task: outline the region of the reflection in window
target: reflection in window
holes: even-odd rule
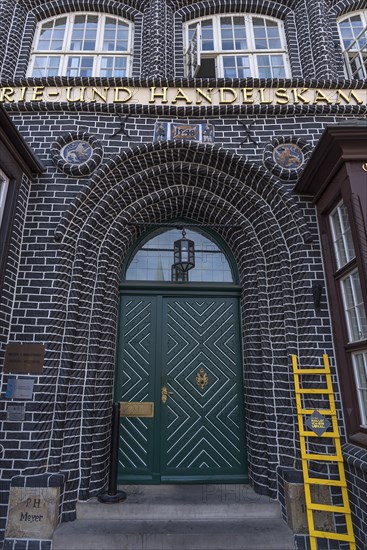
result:
[[[362,79],[367,77],[367,10],[339,19],[338,23],[343,53],[348,78]]]
[[[349,340],[351,342],[361,340],[367,338],[367,323],[360,281],[358,271],[356,270],[344,277],[341,281],[343,292],[343,297],[344,307],[346,314],[348,328]]]
[[[166,281],[189,282],[233,282],[233,275],[228,261],[225,255],[215,242],[201,232],[187,229],[186,234],[187,238],[193,240],[195,244],[195,267],[186,274],[187,278],[176,272],[173,266],[173,258],[174,242],[182,237],[181,231],[173,229],[158,234],[146,241],[136,253],[128,267],[126,275],[126,280]]]
[[[9,180],[2,170],[0,168],[0,226],[2,225],[1,224],[5,208],[5,204],[8,190]]]
[[[337,268],[339,269],[349,262],[355,257],[355,253],[350,224],[349,225],[348,213],[345,204],[341,203],[330,216],[333,237],[334,249],[337,262]]]
[[[119,18],[101,14],[87,13],[76,13],[54,18],[40,23],[36,33],[30,66],[29,75],[34,77],[57,76],[82,77],[100,76],[107,77],[123,77],[128,76],[131,50],[131,24]]]
[[[192,22],[187,27],[186,44],[187,42],[186,55],[188,76],[197,77],[213,77],[238,78],[254,77],[265,78],[283,78],[289,76],[288,61],[284,31],[282,22],[272,18],[249,15],[228,15],[224,16],[217,16]]]
[[[356,383],[359,405],[361,416],[361,424],[367,427],[367,351],[363,351],[352,354]]]

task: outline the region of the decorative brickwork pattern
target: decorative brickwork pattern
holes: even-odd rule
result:
[[[35,377],[34,400],[25,402],[25,422],[6,421],[7,402],[4,398],[8,375],[2,374],[0,419],[3,441],[0,529],[4,530],[9,489],[16,475],[26,484],[36,483],[38,476],[64,474],[60,512],[62,521],[75,519],[75,502],[97,494],[106,486],[109,466],[110,420],[117,334],[118,288],[122,265],[149,223],[158,224],[180,218],[206,225],[221,224],[217,230],[233,253],[240,273],[247,447],[251,483],[258,492],[283,500],[283,468],[300,470],[290,354],[296,353],[303,367],[318,365],[324,352],[330,355],[342,434],[345,435],[326,293],[324,289],[319,310],[315,311],[312,289],[316,282],[325,285],[315,208],[308,198],[295,195],[290,173],[268,171],[273,167],[264,162],[275,144],[293,142],[301,144],[307,158],[327,125],[366,116],[367,105],[260,105],[182,106],[94,103],[33,103],[5,104],[14,124],[46,165],[46,172],[31,182],[26,177],[21,185],[0,308],[0,356],[3,360],[6,342],[38,342],[46,344],[44,372]],[[366,89],[366,81],[346,81],[338,49],[337,16],[365,7],[365,0],[315,1],[222,0],[218,1],[166,0],[65,0],[58,2],[3,0],[0,4],[0,86],[29,86],[226,87],[273,88]],[[268,80],[185,79],[183,25],[198,16],[244,12],[274,16],[284,21],[293,78]],[[132,78],[125,79],[77,78],[27,79],[26,74],[36,23],[57,14],[83,10],[109,13],[127,18],[135,24]],[[345,444],[345,457],[358,549],[365,550],[366,519],[365,514],[367,453],[361,448]],[[103,150],[95,166],[71,174],[58,170],[53,160],[68,136],[93,136]],[[208,123],[215,125],[215,145],[180,141],[152,144],[155,122]],[[51,541],[6,540],[5,548],[50,549]],[[251,123],[250,140],[242,123]],[[296,537],[300,548],[308,537]],[[125,132],[118,132],[123,119]]]

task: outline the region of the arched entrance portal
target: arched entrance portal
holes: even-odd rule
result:
[[[120,287],[121,297],[115,399],[124,403],[124,416],[121,421],[119,460],[119,482],[143,483],[248,482],[245,446],[242,363],[240,338],[238,277],[233,259],[226,253],[218,240],[207,233],[193,228],[187,230],[187,238],[195,243],[195,266],[186,273],[174,266],[174,241],[180,239],[182,233],[176,229],[160,229],[143,238],[126,263]]]

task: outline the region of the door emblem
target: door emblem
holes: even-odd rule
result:
[[[197,373],[196,380],[197,385],[203,390],[207,385],[209,380],[208,381],[208,376],[204,369],[205,368],[200,368],[199,372]]]
[[[169,391],[167,387],[165,386],[164,385],[161,389],[161,400],[163,404],[165,404],[167,400],[169,395],[173,395],[173,392]]]

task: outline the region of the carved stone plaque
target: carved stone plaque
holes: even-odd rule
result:
[[[33,343],[28,344],[8,343],[6,346],[6,350],[4,368],[4,372],[9,373],[25,373],[40,374],[43,370],[45,348],[43,344]]]
[[[285,482],[285,495],[287,515],[287,522],[291,529],[296,533],[308,533],[308,524],[307,520],[305,496],[304,485],[301,483],[293,483]],[[316,511],[313,513],[315,529],[330,532],[335,530],[334,528],[333,513],[324,511]],[[320,485],[311,485],[311,496],[312,502],[322,504],[331,504],[331,497],[329,487]]]
[[[11,487],[10,491],[9,510],[6,531],[6,537],[11,538],[46,539],[50,539],[57,524],[59,497],[60,489],[56,487]]]

